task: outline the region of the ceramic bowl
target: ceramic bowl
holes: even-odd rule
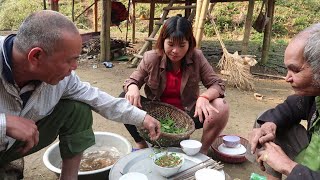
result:
[[[181,149],[188,155],[192,156],[193,155],[197,154],[200,150],[202,146],[202,143],[196,140],[184,140],[180,142]]]
[[[211,179],[218,180],[225,180],[225,177],[221,172],[217,171],[218,170],[203,168],[205,169],[201,169],[197,171],[196,171],[195,175],[195,179],[198,180],[207,180]]]
[[[239,136],[231,135],[225,135],[227,136],[223,136],[223,139],[222,137],[224,145],[230,148],[234,148],[238,146],[239,146],[240,142],[240,138]]]
[[[153,169],[157,171],[160,175],[164,177],[168,177],[177,173],[184,163],[184,158],[183,154],[174,152],[160,152],[162,153],[155,154],[153,157]],[[166,155],[166,153],[171,154],[178,157],[182,160],[179,165],[172,167],[163,167],[156,164],[155,161],[161,157]]]
[[[119,180],[148,180],[147,176],[144,174],[137,172],[130,172],[128,173],[127,173],[122,176],[121,176]]]

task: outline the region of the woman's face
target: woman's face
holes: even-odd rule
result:
[[[189,48],[189,43],[185,38],[183,41],[179,42],[173,41],[172,39],[167,38],[164,42],[164,49],[165,53],[169,59],[173,62],[177,62],[181,61],[184,56],[185,56]]]

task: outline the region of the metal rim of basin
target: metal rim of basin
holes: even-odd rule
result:
[[[55,147],[56,148],[59,144],[59,142],[55,142],[57,143],[52,144],[45,152],[43,156],[43,161],[46,167],[50,170],[56,173],[61,174],[61,169],[54,166],[53,166],[49,160],[49,155]],[[130,153],[132,149],[132,145],[131,144],[127,139],[120,135],[114,133],[108,132],[100,132],[98,131],[94,132],[95,137],[97,135],[110,135],[120,139],[128,146],[127,152]],[[112,165],[100,169],[89,171],[82,172],[78,172],[78,175],[85,175],[96,174],[111,169]]]

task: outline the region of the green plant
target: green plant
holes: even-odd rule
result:
[[[40,10],[43,8],[41,3],[40,3],[36,0],[19,0],[15,1],[5,0],[0,4],[0,29],[3,30],[16,30],[27,16],[33,12]]]
[[[215,31],[211,23],[210,22],[206,22],[204,26],[204,32],[205,36],[210,37],[216,36],[215,35]]]

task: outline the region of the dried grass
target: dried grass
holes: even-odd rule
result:
[[[241,56],[243,55],[239,55],[237,51],[233,54],[230,54],[227,50],[220,36],[219,32],[213,19],[210,15],[208,15],[211,22],[212,23],[216,33],[218,39],[221,45],[223,50],[223,54],[218,64],[218,66],[221,70],[222,74],[228,75],[227,76],[227,84],[228,84],[242,90],[254,90],[253,76],[250,72],[250,67],[255,65],[258,62],[252,57],[254,56],[247,55]]]

